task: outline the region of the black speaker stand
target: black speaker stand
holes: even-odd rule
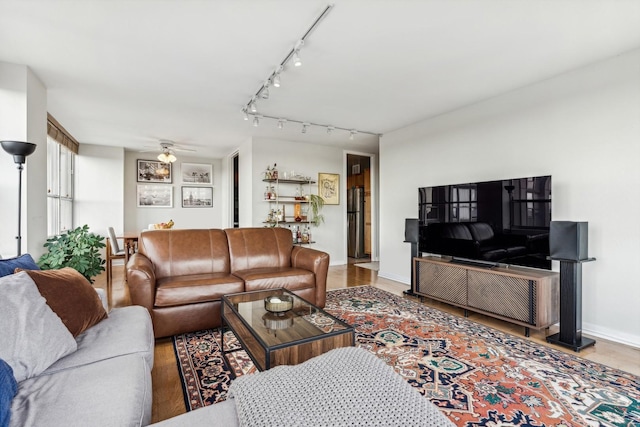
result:
[[[418,242],[410,242],[405,240],[405,243],[411,243],[411,289],[403,291],[404,294],[409,296],[420,297],[415,291],[416,282],[415,277],[415,273],[414,258],[418,256]]]
[[[560,332],[546,337],[547,342],[569,348],[577,352],[585,348],[595,344],[595,340],[588,338],[582,336],[582,262],[596,261],[594,257],[578,261],[560,259]]]

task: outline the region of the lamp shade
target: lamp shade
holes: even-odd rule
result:
[[[13,156],[15,163],[20,164],[24,164],[27,156],[31,155],[35,150],[37,146],[33,143],[17,141],[0,141],[1,146],[5,151]]]

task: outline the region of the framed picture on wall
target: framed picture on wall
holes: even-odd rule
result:
[[[169,208],[173,207],[173,186],[167,185],[139,184],[137,187],[137,207],[148,207]]]
[[[213,193],[213,187],[208,187],[182,186],[182,208],[210,208],[214,205],[212,203]]]
[[[212,184],[212,164],[185,163],[181,163],[181,170],[182,182],[190,184]]]
[[[172,183],[172,167],[171,163],[165,163],[155,160],[145,160],[137,159],[137,182],[162,183]]]
[[[324,199],[325,204],[330,205],[339,205],[340,174],[324,173],[318,173],[318,195]]]

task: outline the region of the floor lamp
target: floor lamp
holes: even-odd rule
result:
[[[19,173],[18,192],[18,233],[16,237],[17,241],[17,256],[21,256],[21,204],[22,182],[22,175],[23,165],[26,161],[26,157],[32,154],[36,148],[36,144],[27,142],[13,141],[0,141],[1,146],[5,151],[13,156],[14,162],[18,165],[17,168]]]

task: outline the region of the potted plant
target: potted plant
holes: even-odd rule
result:
[[[314,226],[318,226],[324,222],[324,215],[320,213],[325,203],[323,198],[318,195],[311,194],[309,197],[309,204],[312,213],[312,217],[310,221]]]
[[[104,241],[104,237],[89,232],[88,224],[73,230],[69,230],[60,235],[49,238],[44,246],[49,251],[42,255],[37,263],[41,269],[46,270],[67,267],[73,268],[83,275],[91,284],[95,281],[92,279],[106,269],[104,267],[105,261],[100,254],[99,249],[105,247]]]

